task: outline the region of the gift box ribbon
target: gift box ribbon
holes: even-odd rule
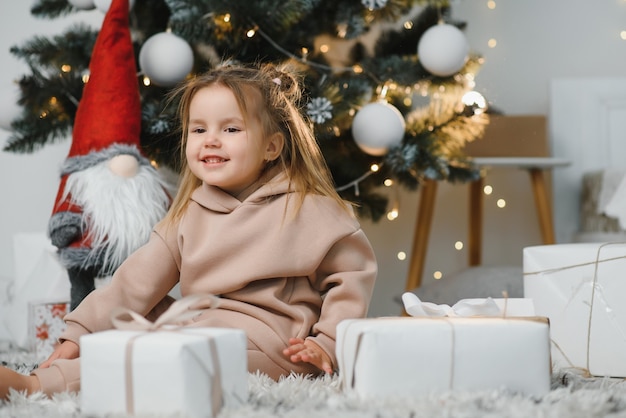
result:
[[[594,303],[597,298],[605,302],[605,311],[608,313],[614,312],[607,303],[603,295],[604,290],[598,281],[598,268],[600,264],[623,259],[626,259],[626,255],[601,259],[601,253],[603,248],[612,245],[624,245],[624,242],[607,242],[599,245],[596,253],[596,257],[594,261],[580,263],[554,268],[538,271],[528,272],[524,272],[524,276],[546,274],[553,273],[581,267],[593,265],[594,269],[593,277],[591,283],[591,298],[589,306],[589,314],[587,322],[586,359],[586,367],[581,370],[591,377],[590,366],[590,350],[591,340],[592,322]],[[577,368],[570,360],[558,344],[553,340],[551,340],[552,344],[560,351],[564,358],[572,368]],[[613,322],[621,332],[626,339],[626,333],[619,328],[619,323],[613,315]]]
[[[142,333],[132,337],[127,341],[125,353],[126,412],[130,415],[134,415],[134,399],[133,386],[132,355],[134,343],[137,339],[156,331],[181,332],[181,323],[190,319],[201,313],[204,308],[215,308],[219,303],[219,298],[212,295],[190,295],[176,301],[153,323],[141,315],[129,309],[123,308],[115,308],[110,317],[115,328],[122,330],[142,331]],[[207,338],[212,363],[214,367],[213,373],[206,369],[206,373],[211,377],[211,384],[212,416],[216,416],[223,405],[223,397],[221,381],[221,370],[214,338],[212,336],[202,335]]]
[[[437,304],[421,301],[418,296],[411,292],[406,292],[401,296],[406,313],[413,317],[432,317],[441,318],[450,326],[452,338],[451,356],[450,363],[449,387],[451,390],[454,386],[455,364],[454,357],[456,341],[454,324],[445,319],[456,317],[506,317],[507,309],[506,301],[509,299],[505,297],[504,309],[501,310],[495,301],[490,297],[482,299],[462,299],[452,306],[445,304]]]
[[[478,299],[462,299],[452,306],[445,304],[438,305],[430,302],[422,302],[413,292],[406,292],[401,296],[405,310],[411,317],[460,317],[483,316],[493,317],[498,316],[505,316],[506,308],[503,313],[492,298]]]

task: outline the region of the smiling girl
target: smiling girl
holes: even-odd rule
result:
[[[245,330],[248,338],[248,368],[251,373],[259,371],[277,379],[293,372],[305,374],[332,373],[336,368],[335,348],[336,326],[342,319],[366,317],[377,271],[374,253],[351,208],[335,191],[330,174],[309,124],[300,111],[301,87],[295,75],[286,68],[264,65],[259,67],[223,66],[191,80],[177,91],[185,161],[178,193],[165,219],[156,226],[149,242],[129,257],[115,273],[110,284],[93,292],[72,312],[65,317],[67,328],[56,351],[30,376],[24,376],[4,368],[0,369],[0,396],[6,397],[10,387],[31,392],[40,390],[48,394],[66,390],[75,391],[80,388],[79,339],[81,335],[111,329],[110,313],[116,307],[123,307],[153,317],[167,307],[169,291],[179,282],[181,295],[212,294],[220,297],[220,305],[212,309],[208,306],[197,317],[181,325],[193,327],[231,327]]]

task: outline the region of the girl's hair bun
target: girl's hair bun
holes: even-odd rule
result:
[[[286,63],[284,64],[265,64],[262,69],[267,75],[270,81],[289,99],[297,102],[301,96],[301,88],[298,74],[295,68]]]

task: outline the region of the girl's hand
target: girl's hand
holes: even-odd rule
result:
[[[300,338],[289,338],[289,346],[283,350],[283,354],[289,357],[291,361],[295,363],[300,362],[306,362],[312,364],[321,370],[329,374],[333,374],[333,371],[330,357],[327,354],[319,345],[309,340],[304,340]]]
[[[66,340],[59,345],[58,345],[54,351],[49,357],[49,358],[42,363],[38,368],[48,368],[54,360],[61,359],[73,359],[79,357],[79,347],[76,343]]]

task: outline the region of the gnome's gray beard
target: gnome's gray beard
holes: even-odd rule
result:
[[[85,264],[89,264],[92,258],[103,261],[102,275],[110,274],[133,252],[147,242],[155,224],[163,218],[171,201],[166,191],[167,186],[152,166],[139,165],[137,174],[132,177],[123,177],[115,174],[108,168],[108,160],[68,175],[64,198],[71,193],[72,203],[82,208],[82,218],[83,230],[88,232],[88,237],[91,241],[91,250]]]

